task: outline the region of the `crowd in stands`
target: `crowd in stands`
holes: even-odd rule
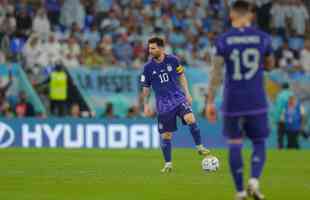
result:
[[[147,59],[145,42],[150,35],[158,35],[166,38],[166,48],[168,53],[173,53],[180,57],[182,63],[189,67],[205,67],[210,65],[210,56],[213,50],[213,44],[216,36],[229,28],[228,10],[234,0],[86,0],[0,0],[0,63],[15,61],[21,62],[29,74],[37,74],[43,72],[46,66],[52,66],[60,62],[67,68],[79,66],[104,68],[109,67],[119,67],[139,69]],[[256,25],[272,35],[272,44],[277,58],[277,66],[285,72],[289,73],[293,72],[310,73],[310,41],[308,33],[310,28],[309,12],[305,4],[310,2],[300,0],[254,0],[253,4],[257,12]],[[76,106],[70,111],[78,115]]]
[[[212,50],[213,42],[217,35],[227,29],[229,24],[228,15],[228,8],[234,0],[168,0],[164,1],[142,0],[49,0],[36,1],[18,0],[12,1],[0,0],[1,48],[0,62],[13,58],[18,60],[24,57],[26,66],[31,69],[54,64],[60,60],[68,67],[74,67],[80,65],[104,67],[114,65],[125,67],[141,68],[146,58],[145,42],[150,35],[160,35],[165,37],[167,41],[167,52],[172,52],[179,56],[186,66],[197,67],[208,66]],[[257,12],[257,24],[264,30],[272,34],[274,50],[280,55],[279,66],[285,68],[297,68],[309,72],[309,44],[305,46],[305,34],[309,27],[309,14],[302,0],[259,0],[255,1]]]

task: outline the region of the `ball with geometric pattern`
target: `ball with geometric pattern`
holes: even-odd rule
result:
[[[219,162],[218,158],[214,156],[208,156],[206,157],[202,160],[202,161],[201,165],[203,170],[207,172],[214,172],[218,170],[219,168],[220,163]]]

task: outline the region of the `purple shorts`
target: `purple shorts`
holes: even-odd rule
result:
[[[158,130],[160,134],[167,132],[173,132],[177,130],[177,117],[181,118],[184,125],[186,123],[183,118],[185,117],[183,116],[189,113],[192,113],[192,109],[190,105],[187,103],[183,103],[179,105],[176,108],[169,112],[163,114],[159,114],[157,118],[158,122]]]
[[[239,116],[224,116],[223,127],[223,132],[224,136],[230,139],[237,139],[242,138],[245,136],[253,140],[258,139],[267,138],[269,134],[268,114],[266,113],[262,113],[260,114],[251,115]]]

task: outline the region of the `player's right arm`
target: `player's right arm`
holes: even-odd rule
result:
[[[143,87],[142,92],[142,96],[141,96],[143,104],[144,114],[144,115],[148,117],[152,116],[153,113],[150,105],[150,88],[148,87]]]
[[[144,115],[150,117],[148,116],[152,116],[153,113],[151,109],[150,102],[150,90],[151,82],[149,74],[146,66],[145,66],[142,74],[140,78],[140,84],[142,85],[142,89],[141,100],[143,103]]]
[[[208,86],[208,90],[206,110],[208,120],[213,123],[215,122],[217,117],[216,110],[214,103],[216,92],[220,86],[223,78],[224,59],[222,56],[216,55],[212,60],[212,64],[211,68],[209,85]]]
[[[223,41],[225,41],[220,37],[216,40],[215,47],[215,51],[213,56],[212,57],[211,61],[212,61],[210,74],[209,77],[208,91],[207,96],[206,107],[205,107],[207,115],[208,120],[213,124],[216,120],[217,116],[214,101],[216,94],[217,91],[221,84],[223,78],[223,74],[225,61],[224,57],[225,55],[225,45]]]

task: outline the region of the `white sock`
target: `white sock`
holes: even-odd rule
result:
[[[250,177],[249,184],[253,189],[258,189],[259,185],[259,180],[256,178],[251,178]]]

